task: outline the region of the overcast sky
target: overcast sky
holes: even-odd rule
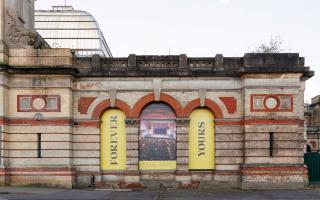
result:
[[[298,52],[306,58],[306,65],[316,71],[320,71],[320,0],[314,0],[67,0],[67,4],[72,6],[76,9],[88,11],[94,16],[99,23],[114,57],[127,56],[131,53],[140,54],[178,54],[185,53],[189,56],[214,56],[218,53],[222,53],[225,57],[232,56],[243,56],[246,52],[254,50],[259,44],[268,42],[271,36],[280,36],[283,41],[283,48],[290,52]],[[320,94],[320,76],[318,72],[314,77],[308,80],[305,96],[306,100]],[[64,5],[65,0],[36,0],[36,9],[50,9],[52,5]]]

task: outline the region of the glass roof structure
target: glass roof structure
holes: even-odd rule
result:
[[[52,10],[35,10],[35,29],[45,40],[52,48],[70,48],[74,53],[78,57],[82,57],[91,56],[98,53],[102,57],[112,57],[112,54],[102,33],[97,22],[91,14],[85,11],[76,10],[71,6],[52,6]]]

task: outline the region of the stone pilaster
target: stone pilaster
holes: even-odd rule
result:
[[[130,118],[126,119],[127,142],[127,169],[124,178],[126,183],[127,182],[131,182],[135,183],[140,181],[139,164],[139,129],[140,119],[136,118]]]
[[[8,112],[8,106],[7,108],[8,102],[8,94],[7,90],[8,84],[8,79],[6,74],[1,74],[0,77],[0,118],[1,116],[0,123],[0,173],[1,171],[0,180],[0,185],[5,185],[6,181],[5,170],[6,172],[7,161],[4,157],[8,157],[8,150],[7,143],[3,142],[7,140],[7,132],[8,127],[5,123],[5,119],[7,118]]]
[[[190,176],[188,168],[188,157],[189,153],[188,150],[189,130],[189,126],[190,120],[187,118],[179,118],[176,120],[177,128],[177,166],[176,177],[176,181],[183,182],[189,182],[190,180]]]

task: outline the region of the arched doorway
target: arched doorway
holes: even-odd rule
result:
[[[117,109],[109,109],[102,115],[101,122],[102,120],[100,130],[101,130],[100,137],[100,160],[101,170],[126,170],[126,139],[125,120],[126,116],[121,110]]]
[[[151,103],[144,108],[140,116],[139,141],[139,169],[144,170],[172,170],[176,169],[176,116],[174,112],[171,107],[164,103]]]
[[[193,111],[190,115],[189,139],[189,170],[213,170],[215,165],[214,160],[215,155],[214,140],[214,121],[213,123],[214,117],[212,112],[207,109],[201,109],[197,109]]]

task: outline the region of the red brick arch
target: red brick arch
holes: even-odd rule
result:
[[[93,112],[92,115],[92,119],[100,119],[105,110],[112,108],[111,105],[110,99],[108,99],[103,101],[102,101],[95,107]],[[115,102],[115,108],[117,108],[121,110],[125,113],[126,117],[130,117],[131,110],[130,106],[129,106],[124,102],[122,100],[116,99]]]
[[[210,110],[211,110],[214,115],[214,117],[219,119],[223,118],[223,113],[220,107],[216,103],[209,99],[205,99],[205,104],[204,106]],[[200,99],[195,99],[187,104],[184,109],[184,117],[189,117],[192,111],[200,107]]]
[[[136,104],[134,106],[131,113],[131,117],[135,117],[138,118],[144,107],[148,104],[155,101],[154,93],[151,93],[147,95],[138,100]],[[169,95],[164,93],[161,93],[160,96],[160,101],[165,103],[169,105],[173,109],[176,114],[177,117],[182,117],[183,115],[183,109],[179,102],[176,99]]]

